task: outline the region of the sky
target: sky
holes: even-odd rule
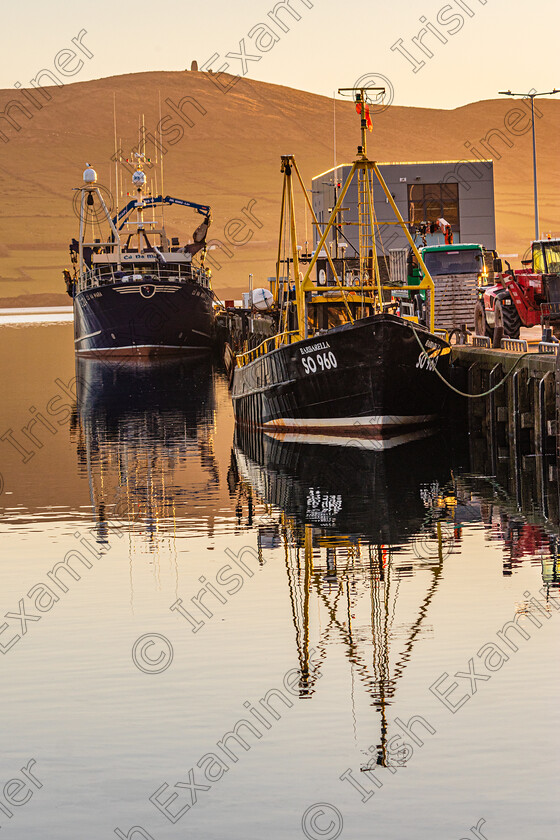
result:
[[[531,3],[505,0],[395,0],[384,3],[366,0],[288,0],[295,15],[278,8],[277,0],[181,0],[137,0],[130,4],[104,0],[93,2],[58,0],[20,0],[3,10],[3,36],[0,88],[26,87],[44,67],[55,71],[56,60],[66,68],[65,83],[152,70],[178,71],[190,68],[193,58],[203,70],[209,68],[329,96],[340,87],[353,87],[358,80],[386,88],[390,104],[451,109],[478,100],[496,98],[498,90],[547,91],[560,86],[556,41],[560,20],[560,4],[555,0],[535,0]],[[73,64],[68,50],[82,29],[81,42],[87,50]]]

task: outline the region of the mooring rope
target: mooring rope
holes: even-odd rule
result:
[[[435,365],[432,369],[447,387],[459,395],[468,398],[481,398],[487,396],[504,384],[507,379],[513,372],[523,358],[529,355],[538,355],[538,351],[527,351],[519,356],[516,362],[506,374],[501,381],[491,388],[478,394],[471,394],[463,392],[451,385],[439,371]],[[423,352],[427,354],[414,327],[411,323],[412,330],[419,345]]]

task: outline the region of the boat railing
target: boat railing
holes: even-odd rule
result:
[[[190,265],[179,264],[169,265],[162,265],[158,263],[153,263],[149,265],[127,265],[118,270],[115,264],[98,264],[86,270],[76,282],[76,293],[106,285],[117,283],[137,282],[140,280],[144,283],[167,281],[172,280],[187,283],[195,283],[206,288],[210,288],[210,275],[208,271],[200,267],[196,268]]]
[[[236,361],[238,367],[243,367],[258,358],[280,347],[292,342],[293,337],[299,336],[299,331],[293,330],[280,333],[266,339],[254,348],[245,352],[237,354]]]

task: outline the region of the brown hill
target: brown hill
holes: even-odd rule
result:
[[[77,220],[72,208],[72,187],[79,185],[86,160],[96,166],[101,184],[114,189],[113,100],[116,104],[117,130],[125,158],[138,141],[139,115],[144,114],[146,131],[153,134],[161,116],[164,120],[165,192],[213,206],[213,236],[228,246],[229,253],[215,252],[214,288],[223,297],[239,296],[251,271],[258,286],[273,272],[277,235],[281,181],[279,158],[282,153],[295,153],[305,181],[333,165],[333,100],[292,89],[241,79],[225,94],[207,73],[198,72],[155,72],[122,76],[44,89],[52,98],[47,102],[39,92],[32,95],[45,106],[38,111],[20,91],[0,91],[0,112],[11,99],[27,105],[27,115],[14,107],[10,110],[15,126],[0,118],[3,189],[2,230],[0,250],[0,305],[28,303],[66,303],[60,271],[68,266],[67,243],[77,232]],[[474,157],[466,143],[480,148],[479,141],[493,129],[501,129],[511,146],[498,138],[494,156],[498,246],[503,253],[524,253],[533,235],[531,132],[518,137],[503,124],[515,103],[508,99],[477,102],[451,111],[393,106],[374,117],[375,127],[369,151],[380,161],[445,160]],[[560,126],[560,101],[539,100],[537,125],[541,229],[560,235],[560,163],[554,147]],[[352,103],[340,101],[336,103],[337,163],[351,161],[355,152],[358,128]],[[247,244],[233,248],[227,245],[223,228],[253,200],[252,238]],[[166,215],[170,235],[190,233],[198,223],[194,213],[185,220],[185,212],[172,209]],[[185,120],[174,111],[184,97]],[[127,170],[122,167],[125,193],[130,182]],[[302,220],[300,238],[305,239]]]

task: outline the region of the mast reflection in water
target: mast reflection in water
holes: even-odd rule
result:
[[[119,363],[88,359],[77,359],[78,397],[75,430],[80,468],[87,475],[99,542],[108,543],[111,533],[124,529],[140,536],[156,550],[158,532],[164,525],[167,533],[176,526],[178,519],[188,520],[194,515],[193,504],[200,497],[202,507],[211,507],[215,489],[218,484],[218,472],[214,452],[216,425],[214,387],[211,362],[206,359],[168,360],[146,363],[138,359]],[[213,515],[208,515],[208,534],[213,530]],[[187,466],[189,481],[184,480]]]
[[[398,443],[385,440],[381,449],[366,449],[362,440],[346,446],[326,446],[282,440],[269,435],[237,428],[234,450],[240,490],[253,506],[253,493],[272,510],[279,509],[276,533],[283,543],[301,677],[300,696],[311,697],[325,663],[329,646],[336,642],[344,644],[354,680],[359,681],[381,717],[381,738],[377,748],[377,763],[386,765],[387,711],[418,635],[423,632],[444,562],[461,535],[452,522],[457,501],[452,471],[458,460],[436,436],[427,437],[425,432],[399,437]],[[275,533],[268,524],[258,530],[260,544],[270,545]]]

